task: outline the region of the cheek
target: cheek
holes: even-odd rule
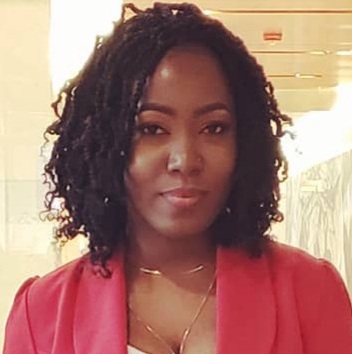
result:
[[[128,191],[132,189],[132,187],[136,189],[145,187],[154,180],[156,176],[160,173],[160,168],[162,168],[162,151],[156,149],[152,149],[145,146],[140,145],[136,145],[132,151],[128,168],[125,174],[125,184]]]
[[[212,149],[208,154],[208,162],[211,166],[212,170],[218,175],[218,178],[223,180],[230,179],[234,173],[236,166],[237,156],[236,147],[232,142],[228,144],[217,148]]]

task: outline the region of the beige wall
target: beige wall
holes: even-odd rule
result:
[[[42,206],[41,202],[43,191],[40,181],[40,173],[42,161],[40,157],[40,148],[44,128],[53,117],[50,110],[51,94],[49,74],[48,48],[49,0],[0,0],[0,41],[1,45],[0,66],[0,294],[0,348],[2,348],[3,328],[14,293],[24,279],[35,274],[42,274],[55,267],[55,256],[51,243],[52,226],[39,221],[38,214]]]

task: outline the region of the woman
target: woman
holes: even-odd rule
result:
[[[281,153],[279,142],[285,124],[291,121],[278,110],[272,87],[260,67],[241,42],[218,22],[205,16],[194,5],[156,4],[143,12],[131,5],[126,5],[136,14],[126,22],[123,15],[110,37],[98,40],[93,54],[83,71],[63,89],[54,107],[59,118],[46,132],[58,136],[50,161],[45,169],[54,187],[48,196],[48,210],[56,197],[63,198],[64,208],[58,217],[60,224],[57,235],[58,239],[71,239],[81,233],[89,238],[89,254],[41,278],[30,279],[19,290],[7,324],[5,353],[98,354],[102,353],[131,354],[231,354],[235,353],[254,354],[346,354],[352,352],[352,318],[350,301],[340,277],[328,262],[315,259],[302,251],[272,242],[267,233],[272,222],[283,220],[278,208],[280,172],[286,178],[287,164]],[[58,108],[63,100],[62,114]]]

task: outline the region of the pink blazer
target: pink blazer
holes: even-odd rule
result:
[[[266,253],[259,259],[250,259],[241,250],[227,250],[219,247],[217,255],[217,354],[352,354],[352,314],[350,301],[341,278],[331,264],[323,260],[317,260],[300,250],[278,244],[273,242]],[[18,292],[7,323],[4,354],[127,354],[126,306],[125,285],[122,256],[116,256],[108,263],[112,273],[111,279],[101,278],[101,268],[92,266],[86,256],[72,262],[42,278],[33,278],[24,283]]]

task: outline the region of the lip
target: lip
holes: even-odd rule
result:
[[[165,199],[168,203],[177,208],[186,208],[191,207],[197,204],[202,198],[206,193],[206,191],[195,188],[190,188],[180,187],[182,188],[177,188],[160,193]]]

